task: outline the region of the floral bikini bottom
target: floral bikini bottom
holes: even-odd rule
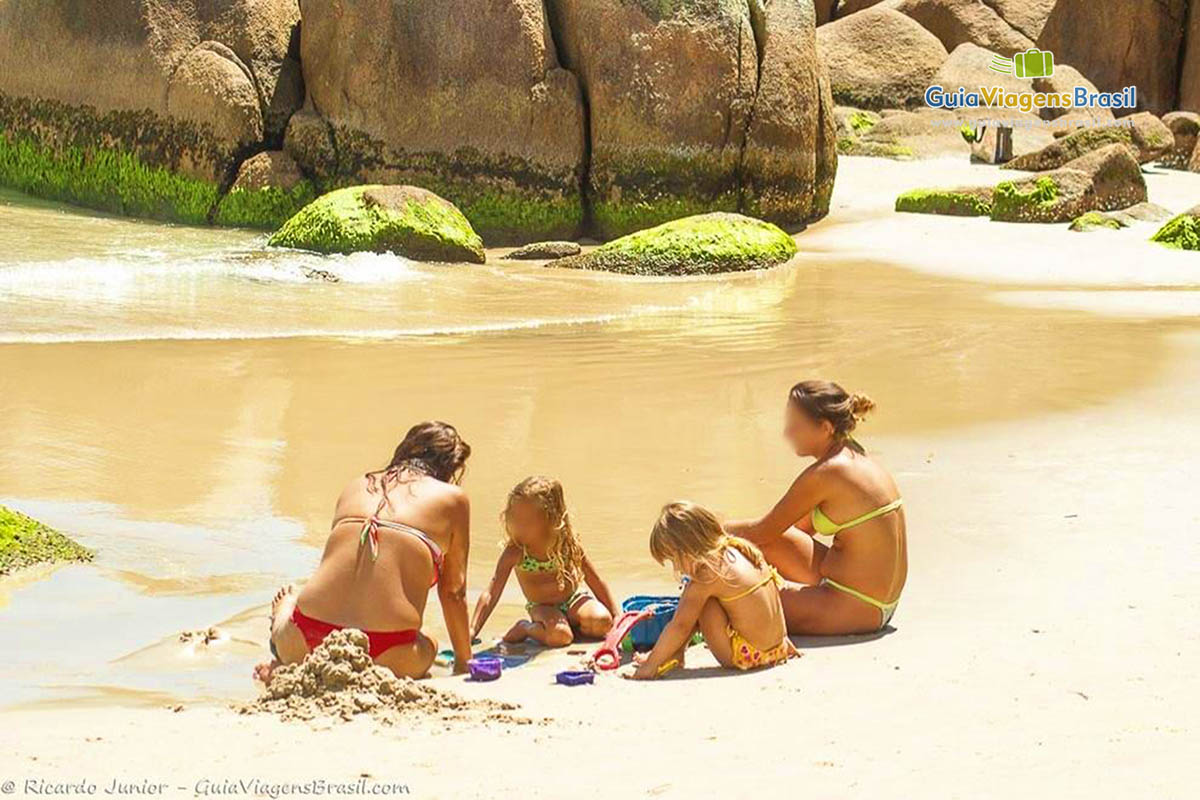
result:
[[[779,644],[765,651],[753,645],[738,633],[730,624],[726,630],[730,640],[733,664],[737,669],[746,670],[782,664],[792,657],[798,654],[791,642],[786,636]]]

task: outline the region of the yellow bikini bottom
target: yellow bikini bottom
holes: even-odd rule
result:
[[[783,663],[796,654],[795,649],[785,635],[781,643],[767,650],[763,650],[754,646],[738,633],[731,625],[727,625],[727,633],[730,639],[733,665],[738,669],[745,670],[777,665]]]
[[[881,622],[879,628],[881,630],[888,625],[898,605],[899,600],[888,603],[884,603],[870,596],[828,578],[822,578],[820,585],[825,585],[842,592],[878,609],[881,613]]]

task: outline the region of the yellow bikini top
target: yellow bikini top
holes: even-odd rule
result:
[[[826,516],[819,506],[814,508],[812,512],[812,521],[814,529],[817,533],[824,535],[836,535],[841,532],[896,510],[902,506],[903,502],[901,497],[890,503],[845,523],[841,524],[835,523]]]
[[[781,577],[774,566],[768,566],[768,573],[765,578],[747,589],[730,597],[719,598],[724,602],[732,602],[747,596],[768,584],[773,582],[778,586],[781,581]]]

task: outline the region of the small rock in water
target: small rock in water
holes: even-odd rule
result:
[[[548,260],[577,255],[581,252],[581,246],[575,242],[567,241],[547,241],[528,244],[513,251],[502,258],[512,260]]]

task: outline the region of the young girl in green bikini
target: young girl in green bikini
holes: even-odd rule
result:
[[[501,520],[505,534],[504,547],[489,585],[479,598],[474,615],[472,634],[477,636],[494,609],[513,569],[527,601],[528,620],[518,620],[503,637],[506,642],[514,643],[532,639],[546,646],[559,647],[569,645],[577,634],[594,638],[603,637],[610,630],[616,610],[611,593],[584,552],[567,512],[562,485],[556,480],[539,475],[524,480],[510,491]],[[587,585],[594,596],[583,589]]]

